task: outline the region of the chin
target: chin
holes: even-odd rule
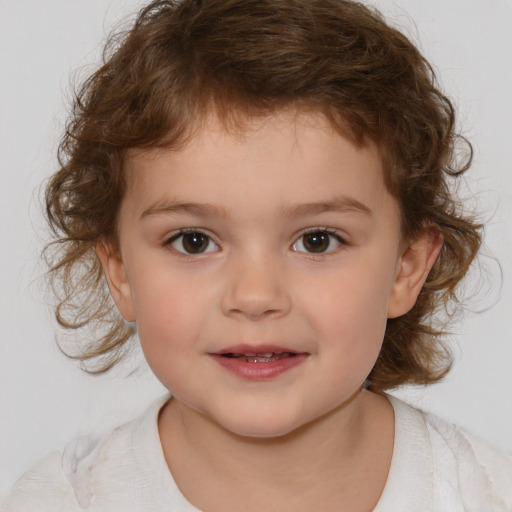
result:
[[[272,427],[267,425],[263,426],[257,426],[251,425],[244,428],[229,429],[232,433],[240,437],[255,439],[272,439],[284,437],[289,434],[293,432],[295,428]]]
[[[275,416],[271,417],[266,417],[262,414],[257,417],[246,416],[219,422],[221,426],[237,436],[256,439],[271,439],[285,436],[300,428],[301,424],[296,421],[296,419],[284,418]]]

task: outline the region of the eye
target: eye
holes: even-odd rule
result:
[[[183,231],[170,238],[166,245],[170,245],[179,252],[191,255],[207,253],[217,251],[219,248],[209,236],[199,231]]]
[[[316,231],[311,231],[304,234],[292,245],[292,250],[299,252],[314,253],[325,253],[333,251],[341,245],[345,243],[341,237],[335,233],[327,230],[314,230]]]

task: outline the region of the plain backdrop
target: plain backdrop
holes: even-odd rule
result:
[[[102,44],[113,24],[143,5],[138,0],[0,0],[0,206],[1,210],[0,293],[0,489],[7,489],[22,472],[51,449],[97,425],[111,426],[137,414],[164,391],[136,355],[112,374],[94,378],[84,374],[58,351],[55,344],[56,328],[47,307],[39,253],[47,236],[41,212],[40,185],[56,167],[56,149],[66,114],[65,106],[70,94],[70,73],[84,77],[98,61]],[[481,261],[487,270],[476,284],[483,289],[481,296],[470,304],[470,311],[453,327],[457,334],[451,341],[457,361],[447,380],[427,389],[419,388],[400,391],[398,395],[466,427],[505,450],[512,452],[512,371],[512,327],[512,181],[510,127],[512,116],[512,32],[509,25],[512,14],[512,0],[373,0],[374,4],[418,43],[428,58],[433,62],[446,92],[453,98],[459,110],[459,126],[472,141],[476,152],[474,165],[467,178],[468,194],[475,194],[486,221],[486,255]],[[490,256],[500,261],[503,278],[501,285],[498,265]]]

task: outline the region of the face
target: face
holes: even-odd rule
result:
[[[242,435],[264,437],[283,435],[340,409],[360,390],[379,353],[388,317],[400,315],[411,307],[421,286],[412,287],[409,279],[415,269],[401,244],[399,214],[396,202],[386,190],[379,155],[373,146],[358,148],[334,131],[320,114],[293,116],[283,113],[253,124],[242,134],[229,133],[213,118],[184,149],[141,152],[130,156],[126,168],[128,185],[119,216],[119,252],[99,251],[113,295],[123,316],[135,321],[144,353],[153,371],[183,407],[198,411],[229,431]]]

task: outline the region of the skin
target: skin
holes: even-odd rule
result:
[[[126,163],[128,187],[120,208],[118,250],[106,243],[97,246],[113,297],[126,320],[135,320],[144,353],[153,372],[174,396],[160,413],[159,430],[166,461],[181,491],[197,507],[204,511],[314,510],[320,500],[323,510],[369,510],[375,506],[385,484],[392,455],[394,428],[393,410],[387,399],[363,390],[364,382],[379,355],[387,319],[405,314],[413,305],[442,244],[427,228],[419,239],[407,244],[400,237],[399,207],[385,187],[379,151],[370,144],[359,148],[337,133],[320,114],[283,112],[248,125],[243,133],[230,133],[213,117],[183,149],[133,152]],[[263,380],[244,379],[229,372],[210,355],[240,344],[254,345],[272,344],[305,354],[304,361],[274,378]],[[203,234],[206,250],[196,253],[186,252],[190,238],[179,234],[184,228]],[[329,242],[321,253],[309,251],[312,231]]]

